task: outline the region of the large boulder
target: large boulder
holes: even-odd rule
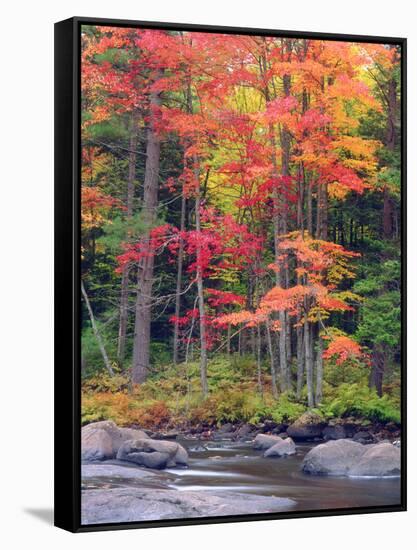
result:
[[[160,469],[167,467],[179,466],[184,466],[188,464],[188,455],[185,449],[177,443],[172,441],[156,440],[142,438],[125,441],[118,450],[117,459],[132,462],[145,467]]]
[[[275,443],[271,448],[267,449],[263,456],[266,457],[280,457],[287,456],[295,454],[296,450],[294,442],[291,438],[287,438]]]
[[[374,445],[368,445],[359,462],[352,466],[349,471],[349,475],[354,476],[369,476],[373,477],[390,476],[396,476],[400,475],[401,467],[401,454],[400,449],[388,442]]]
[[[99,461],[109,459],[113,457],[113,446],[111,436],[103,429],[98,428],[93,430],[88,430],[82,431],[82,443],[81,456],[83,461]]]
[[[104,460],[114,458],[123,442],[130,439],[143,438],[148,438],[147,434],[141,430],[126,428],[120,428],[112,421],[101,421],[86,425],[82,429],[81,438],[82,460],[91,461]]]
[[[258,434],[255,438],[253,444],[253,448],[257,450],[266,450],[283,440],[278,436],[272,435]]]
[[[333,440],[319,445],[309,451],[305,457],[302,466],[302,470],[306,473],[317,475],[362,476],[381,476],[398,475],[400,471],[400,451],[390,443],[384,443],[373,445],[366,445],[347,439]]]
[[[351,466],[358,461],[364,452],[362,444],[353,441],[349,439],[333,440],[323,444],[318,445],[309,451],[305,457],[302,466],[303,471],[310,474],[323,475],[347,475]]]
[[[278,512],[291,510],[296,502],[287,498],[272,496],[265,496],[225,491],[180,491],[130,486],[132,487],[87,490],[83,491],[81,499],[83,525],[106,523],[113,523],[180,518],[239,515]]]
[[[312,439],[323,436],[321,435],[326,424],[321,416],[315,413],[307,411],[288,427],[286,431],[289,436],[295,439],[304,440]]]

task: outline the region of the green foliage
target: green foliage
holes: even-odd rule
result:
[[[112,252],[115,253],[120,253],[121,249],[121,243],[128,240],[135,240],[142,234],[145,228],[140,214],[136,214],[129,219],[119,216],[117,216],[110,221],[112,222],[102,226],[103,234],[97,241]]]
[[[150,345],[150,359],[152,367],[153,372],[158,372],[160,369],[154,366],[157,365],[162,366],[166,365],[170,361],[172,353],[171,347],[168,342],[152,341]]]
[[[336,386],[343,383],[347,383],[351,384],[360,383],[366,384],[369,376],[369,366],[354,358],[351,358],[338,365],[335,359],[330,359],[325,361],[324,372],[324,378],[329,385]]]
[[[105,52],[95,55],[95,61],[100,64],[101,63],[108,63],[113,65],[116,69],[125,67],[131,56],[128,51],[120,48],[108,48]]]
[[[394,349],[398,346],[401,326],[401,298],[399,286],[400,274],[400,261],[395,259],[390,259],[377,265],[371,265],[364,269],[366,276],[355,284],[355,291],[367,297],[361,310],[361,317],[357,327],[356,336],[358,340],[366,345],[384,345]]]
[[[306,409],[304,405],[296,402],[290,398],[288,394],[281,394],[278,399],[268,406],[259,407],[259,408],[250,420],[250,422],[255,424],[269,419],[278,423],[285,422],[291,422],[297,419]]]
[[[86,321],[86,326],[83,328],[81,337],[82,347],[82,374],[83,378],[95,377],[96,374],[100,375],[106,372],[101,352],[89,321]],[[108,326],[105,325],[96,320],[97,324],[109,357],[111,358],[116,356],[116,351],[117,343],[112,337],[111,331]],[[116,368],[115,363],[112,367]]]
[[[389,422],[388,421],[400,422],[400,413],[399,409],[390,397],[386,394],[380,398],[375,391],[370,389],[366,385],[356,383],[354,384],[343,384],[338,386],[335,397],[321,409],[325,415],[340,417],[352,416],[361,417],[373,421]]]
[[[111,119],[97,123],[91,125],[88,129],[88,138],[95,142],[101,142],[110,143],[116,141],[114,140],[126,139],[128,135],[125,124],[118,118],[111,118]]]
[[[93,393],[108,392],[126,392],[129,388],[130,383],[128,377],[116,372],[115,376],[110,376],[108,371],[98,373],[94,376],[90,377],[83,381],[83,389],[87,392]]]

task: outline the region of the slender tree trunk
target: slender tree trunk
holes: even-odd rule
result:
[[[383,233],[385,238],[389,240],[392,236],[393,230],[393,207],[392,202],[388,188],[385,185],[383,193]]]
[[[299,165],[298,187],[297,196],[297,227],[302,233],[304,230],[304,215],[303,211],[304,207],[304,201],[305,179],[305,173],[304,168],[302,162]]]
[[[321,236],[321,224],[322,202],[322,184],[318,183],[317,184],[317,190],[316,211],[316,225],[315,238],[320,240]]]
[[[287,312],[284,311],[279,313],[279,318],[281,326],[280,337],[280,363],[282,391],[288,391],[291,387],[291,375],[290,371],[291,349],[291,330]],[[281,173],[285,186],[289,185],[290,169],[290,159],[291,137],[288,128],[284,125],[281,131]],[[282,192],[281,197],[280,213],[281,221],[280,234],[285,235],[288,231],[288,202],[285,194]],[[286,265],[281,268],[281,286],[288,289],[289,281],[289,275],[288,266]],[[291,89],[291,77],[288,73],[283,76],[283,86],[284,96],[289,97]],[[287,44],[287,53],[289,54],[291,50],[291,43],[288,39]]]
[[[390,151],[394,151],[396,143],[396,134],[395,130],[396,124],[398,106],[397,97],[397,87],[395,79],[390,79],[388,83],[387,96],[387,106],[388,114],[387,118],[385,142],[387,147]],[[390,192],[387,186],[385,185],[383,195],[383,232],[386,239],[392,238],[393,230],[393,206]]]
[[[85,288],[83,281],[81,281],[81,291],[87,308],[91,323],[94,335],[95,335],[100,351],[102,355],[105,367],[112,377],[114,373],[110,362],[100,333],[97,326],[91,306]]]
[[[138,115],[136,111],[133,111],[131,120],[129,146],[128,169],[126,212],[126,220],[132,219],[133,212],[134,192],[136,171],[137,147],[138,143],[137,136],[137,131]],[[126,337],[128,321],[129,303],[129,268],[126,264],[122,274],[120,301],[120,310],[119,325],[117,355],[118,362],[122,363],[125,357]]]
[[[227,355],[230,356],[231,350],[231,326],[232,325],[228,324],[227,333]]]
[[[387,119],[386,136],[385,140],[388,149],[392,151],[394,150],[396,142],[396,123],[398,115],[397,87],[397,84],[394,78],[393,78],[388,81],[387,99],[388,115]]]
[[[150,92],[150,109],[149,124],[147,130],[147,138],[142,217],[145,227],[145,232],[141,240],[146,253],[138,268],[138,276],[134,341],[132,383],[141,383],[145,381],[148,373],[150,357],[151,313],[154,264],[154,255],[150,238],[150,232],[157,218],[160,153],[160,139],[155,130],[154,108],[160,105],[161,99],[157,92]]]
[[[179,341],[179,320],[181,305],[181,296],[182,284],[183,266],[184,244],[182,238],[180,238],[178,253],[178,258],[177,277],[176,288],[175,311],[175,317],[173,341],[173,360],[174,364],[178,363]],[[180,228],[181,234],[185,231],[186,198],[183,193],[181,203],[181,211]]]
[[[372,353],[371,370],[370,374],[369,383],[370,388],[376,388],[377,394],[381,397],[383,393],[383,388],[382,390],[385,367],[385,362],[386,362],[384,350],[381,346],[376,346]]]
[[[309,408],[314,407],[313,377],[313,364],[312,341],[311,328],[308,320],[307,305],[305,300],[304,328],[304,338],[305,360],[306,379],[307,383],[308,403]]]
[[[268,349],[270,357],[271,382],[273,398],[278,399],[278,394],[277,381],[275,361],[274,353],[270,328],[268,322],[266,322],[266,332]]]
[[[297,340],[297,347],[296,351],[297,355],[297,388],[296,393],[297,399],[300,399],[303,386],[304,382],[304,351],[303,330],[301,326],[297,326],[296,332]],[[297,318],[297,325],[299,325],[301,321],[301,315],[302,314],[298,313]]]
[[[257,327],[257,375],[258,387],[260,395],[263,396],[263,384],[262,380],[261,359],[261,331],[260,324],[258,324]]]
[[[202,249],[201,248],[201,240],[197,237],[196,257],[197,269],[197,290],[199,311],[200,327],[200,376],[202,392],[205,398],[208,394],[207,369],[207,346],[206,329],[205,306],[203,288],[203,278],[201,260]],[[201,233],[200,209],[201,205],[199,174],[197,170],[196,179],[197,179],[196,183],[195,216],[195,224],[197,234]]]
[[[280,224],[281,202],[276,184],[275,184],[273,193],[274,205],[274,216],[273,220],[274,226],[274,240],[275,262],[277,266],[276,272],[276,285],[285,287],[283,279],[284,277],[284,271],[280,264],[279,255],[280,257],[279,242],[280,236],[283,232],[281,222]],[[287,328],[285,311],[279,311],[279,320],[280,324],[279,341],[280,375],[280,387],[283,392],[287,390],[287,351],[286,347],[287,339]],[[275,137],[272,132],[271,137],[273,171],[276,182],[278,179]],[[269,130],[273,132],[273,128]]]
[[[316,406],[320,404],[322,400],[323,386],[323,344],[322,338],[319,334],[317,342],[316,367],[316,393],[315,398]]]
[[[325,182],[322,187],[322,197],[321,195],[322,202],[322,206],[321,227],[320,237],[323,241],[328,239],[328,186]]]
[[[312,195],[313,195],[312,191],[313,181],[311,175],[308,180],[307,191],[307,227],[308,233],[312,238],[313,236],[313,207],[312,200],[313,202]]]
[[[276,285],[285,287],[286,274],[284,269],[280,264],[279,258],[280,254],[279,247],[279,237],[287,232],[287,206],[286,201],[283,195],[279,193],[278,186],[279,176],[277,159],[275,129],[272,123],[269,126],[269,137],[271,149],[272,175],[274,180],[273,195],[272,193],[274,213],[273,212],[274,235],[275,262],[277,266],[276,275]],[[286,316],[284,311],[279,311],[279,318],[280,325],[279,342],[280,372],[280,385],[281,391],[286,391],[288,387],[287,356],[287,331]],[[282,151],[281,160],[282,166],[281,171],[281,175],[285,177],[289,175],[289,157],[290,137],[287,129],[281,130],[281,147]],[[289,75],[284,75],[284,94],[289,96],[291,79]],[[260,67],[263,76],[267,69],[267,46]],[[264,89],[264,96],[267,103],[271,100],[270,92],[267,85]],[[273,341],[269,335],[268,340]]]

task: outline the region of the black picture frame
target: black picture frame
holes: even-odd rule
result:
[[[249,521],[406,511],[407,476],[406,337],[406,204],[406,162],[407,40],[403,38],[232,27],[137,21],[83,17],[73,17],[55,24],[55,522],[56,526],[72,532],[96,531]],[[401,46],[402,95],[401,108],[401,125],[402,139],[401,152],[402,170],[401,174],[402,282],[401,317],[401,393],[402,439],[401,503],[397,505],[244,515],[89,525],[81,525],[81,427],[80,306],[80,152],[81,145],[80,102],[80,48],[81,26],[86,24],[154,29],[196,31],[211,33],[257,35],[393,44]]]

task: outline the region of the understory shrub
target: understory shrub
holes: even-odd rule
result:
[[[351,416],[362,417],[374,421],[386,422],[391,421],[399,423],[401,421],[399,408],[389,395],[385,393],[381,398],[377,395],[376,391],[363,384],[343,384],[337,388],[335,397],[322,408],[323,412],[332,416],[341,417]]]

